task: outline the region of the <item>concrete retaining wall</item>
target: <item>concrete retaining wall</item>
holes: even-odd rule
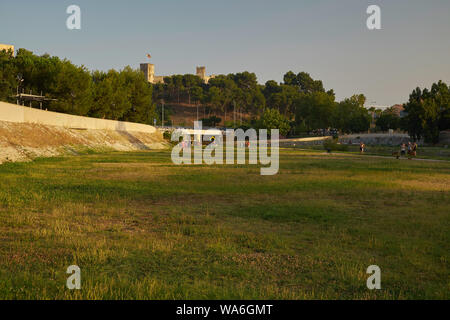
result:
[[[354,144],[358,144],[362,142],[367,145],[382,145],[397,146],[403,143],[407,143],[413,141],[408,134],[402,133],[395,133],[391,134],[385,133],[372,133],[370,134],[356,134],[341,136],[339,138],[339,142],[346,144],[350,143]],[[420,145],[423,145],[423,140],[416,142]]]
[[[78,129],[110,130],[119,131],[124,131],[148,133],[156,133],[156,128],[152,126],[136,123],[101,119],[86,117],[72,115],[54,112],[36,109],[3,102],[0,102],[0,121],[6,121],[18,123],[32,123]]]
[[[325,136],[323,137],[316,137],[302,138],[284,139],[280,139],[279,142],[280,146],[303,146],[318,145],[322,145],[328,140],[330,140],[334,138],[331,136]]]

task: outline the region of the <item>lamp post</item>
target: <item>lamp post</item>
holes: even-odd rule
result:
[[[233,111],[233,128],[237,127],[236,126],[236,103],[234,99],[233,102],[233,108],[234,106]]]
[[[17,76],[17,78],[18,82],[16,91],[17,95],[17,100],[16,102],[18,106],[19,104],[19,88],[21,84],[24,80],[22,77],[22,74],[19,73]]]
[[[164,101],[162,98],[161,102],[162,106],[162,121],[161,125],[163,128],[164,124]]]

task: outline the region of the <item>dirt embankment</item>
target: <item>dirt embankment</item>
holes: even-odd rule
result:
[[[81,151],[91,149],[102,151],[110,150],[125,151],[143,150],[162,149],[168,147],[162,137],[161,133],[157,132],[152,134],[146,133],[103,130],[80,130],[54,126],[26,123],[16,123],[4,121],[0,121],[0,163],[12,161],[26,161],[38,157],[44,157],[68,154],[76,154]]]

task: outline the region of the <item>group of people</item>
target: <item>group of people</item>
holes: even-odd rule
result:
[[[407,151],[408,154],[408,158],[411,159],[412,157],[416,157],[417,153],[417,149],[418,147],[417,143],[413,142],[415,143],[408,142],[408,146],[404,143],[401,144],[401,148],[400,153],[401,156],[405,156]]]
[[[338,136],[339,131],[336,129],[332,128],[330,129],[316,129],[308,133],[311,135],[314,136]]]
[[[413,143],[409,142],[407,143],[409,144],[403,143],[400,146],[400,152],[394,152],[393,155],[397,156],[397,160],[401,156],[406,156],[407,153],[408,155],[409,160],[410,159],[417,156],[417,152],[418,146],[416,142]],[[359,145],[360,153],[363,154],[366,150],[366,146],[364,142],[360,142]]]

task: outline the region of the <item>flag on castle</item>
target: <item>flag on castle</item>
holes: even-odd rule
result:
[[[147,56],[150,60],[151,56],[148,52]]]

